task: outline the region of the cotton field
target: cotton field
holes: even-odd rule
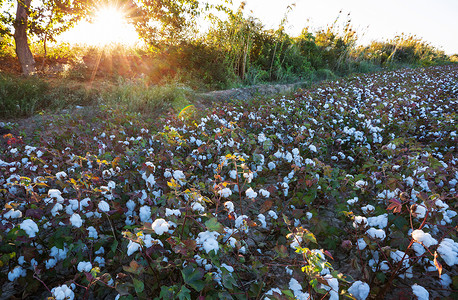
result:
[[[382,72],[322,83],[288,97],[216,104],[212,107],[182,118],[175,114],[156,120],[127,112],[121,107],[100,107],[90,119],[77,113],[50,117],[33,137],[21,137],[21,130],[13,123],[2,124],[17,134],[4,135],[5,142],[0,154],[0,299],[12,297],[70,299],[338,299],[350,296],[356,299],[380,299],[457,297],[458,277],[457,200],[458,196],[458,66],[439,67]]]

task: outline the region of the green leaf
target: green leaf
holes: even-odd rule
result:
[[[199,292],[204,288],[204,282],[202,279],[204,275],[204,271],[203,270],[199,268],[195,269],[194,270],[192,266],[188,266],[182,270],[183,281],[194,289]]]
[[[236,284],[236,282],[235,280],[229,272],[225,271],[223,271],[222,274],[222,282],[223,286],[227,288],[228,290],[232,290]]]
[[[296,299],[292,291],[288,290],[282,290],[282,293],[288,297],[290,297],[292,299]]]
[[[182,286],[181,290],[179,291],[177,295],[178,299],[183,300],[191,300],[191,292],[186,286]]]
[[[137,293],[138,294],[142,293],[144,290],[144,283],[141,281],[135,278],[133,278],[133,282],[135,290]]]
[[[224,229],[223,225],[218,222],[216,217],[210,219],[205,222],[205,226],[206,226],[208,230],[213,231],[219,232],[221,233]]]

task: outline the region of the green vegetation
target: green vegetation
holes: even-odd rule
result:
[[[164,0],[160,9],[171,12],[158,18],[162,25],[161,29],[150,28],[145,19],[159,15],[159,6],[156,11],[145,9],[140,2],[130,13],[130,17],[137,13],[137,29],[145,43],[143,48],[132,48],[116,45],[100,48],[92,46],[81,46],[65,44],[47,45],[47,41],[55,41],[60,33],[68,28],[68,22],[62,19],[66,13],[52,6],[61,2],[45,1],[47,6],[31,15],[29,35],[36,38],[30,47],[35,59],[36,79],[17,78],[21,68],[15,55],[12,31],[13,16],[0,18],[2,38],[0,42],[0,84],[2,88],[0,108],[0,117],[27,116],[50,107],[59,108],[74,104],[96,104],[102,102],[110,104],[125,104],[133,111],[161,111],[180,106],[193,98],[193,92],[198,92],[272,83],[310,82],[334,79],[356,73],[366,73],[387,69],[425,67],[456,62],[456,56],[448,57],[431,45],[414,36],[401,35],[386,41],[374,42],[367,46],[357,46],[358,36],[352,25],[349,14],[345,20],[340,15],[326,28],[315,32],[306,27],[298,37],[291,36],[285,31],[288,21],[288,13],[294,8],[290,6],[277,30],[266,29],[258,19],[246,14],[243,3],[235,12],[223,6],[216,7],[204,7],[196,0],[185,0],[176,2]],[[195,18],[199,14],[210,17],[210,27],[207,32],[196,34],[197,27]],[[87,7],[80,6],[69,15],[77,19],[87,17]],[[226,16],[216,17],[209,13],[217,9]],[[0,1],[2,8],[15,1]],[[57,15],[54,19],[48,12],[54,9]],[[46,28],[46,17],[51,20]]]

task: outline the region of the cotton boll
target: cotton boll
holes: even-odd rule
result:
[[[451,278],[448,274],[442,274],[440,279],[440,283],[442,287],[447,289],[448,287],[449,289],[450,284],[453,282]]]
[[[79,228],[82,226],[83,221],[80,215],[76,213],[75,213],[71,216],[70,221],[72,225],[73,226]]]
[[[418,300],[429,300],[429,293],[426,289],[419,285],[415,284],[411,286],[413,294],[417,297]]]
[[[87,228],[89,237],[91,238],[98,239],[98,233],[96,229],[92,226],[91,226]]]
[[[205,209],[200,203],[196,202],[194,202],[193,204],[192,202],[191,208],[192,210],[197,212],[202,213],[206,210]]]
[[[206,231],[198,234],[198,238],[196,239],[197,245],[198,245],[204,250],[208,253],[213,250],[213,251],[217,252],[219,249],[219,245],[217,241],[217,237],[219,236],[219,232],[214,232]]]
[[[140,244],[137,243],[130,240],[128,245],[127,248],[127,255],[129,256],[131,255],[140,249]]]
[[[366,234],[370,236],[373,239],[379,239],[384,240],[386,236],[386,234],[384,230],[382,229],[376,229],[372,227],[366,231]]]
[[[232,191],[228,188],[225,188],[218,191],[218,192],[222,197],[227,198],[232,195]]]
[[[110,209],[109,204],[105,201],[103,200],[99,202],[98,207],[100,211],[104,212],[108,212]]]
[[[39,230],[37,225],[34,221],[30,219],[26,219],[20,224],[20,228],[26,232],[28,236],[32,238],[35,237]]]
[[[230,201],[226,201],[224,204],[224,206],[228,211],[230,213],[234,211],[234,204]]]
[[[181,213],[179,209],[172,209],[166,208],[165,216],[169,216],[173,215],[179,217],[177,216],[181,216]]]
[[[269,216],[275,220],[279,218],[278,217],[275,211],[271,210],[269,210],[268,213]]]
[[[259,192],[260,195],[264,197],[269,198],[270,196],[270,192],[264,189],[260,189]]]
[[[22,276],[23,277],[27,276],[26,275],[26,270],[25,270],[20,266],[16,266],[15,268],[8,273],[8,279],[11,281],[13,281]]]
[[[92,264],[89,262],[81,261],[83,262],[79,262],[77,268],[79,272],[90,272],[92,268]]]
[[[458,243],[455,243],[452,239],[446,238],[444,238],[439,245],[438,249],[437,247],[437,252],[440,254],[441,258],[445,261],[447,265],[452,266],[453,266],[458,263]]]
[[[169,230],[170,225],[163,219],[159,218],[154,221],[152,225],[152,229],[154,230],[156,234],[161,235]]]
[[[65,179],[66,177],[67,179],[67,174],[64,172],[63,171],[56,173],[55,177],[56,175],[57,180],[61,181]]]
[[[310,297],[309,293],[305,292],[302,291],[302,287],[300,283],[294,278],[291,278],[290,282],[289,283],[289,288],[293,293],[295,297],[295,299],[301,300],[305,300],[310,299]]]
[[[364,300],[368,297],[370,290],[370,288],[368,284],[364,282],[360,281],[357,281],[352,284],[352,285],[348,290],[348,292],[352,295],[358,300]]]
[[[415,241],[419,243],[424,243],[422,244],[426,247],[429,247],[438,243],[429,233],[426,233],[421,230],[415,230],[412,232],[412,236]]]
[[[147,222],[151,217],[151,208],[148,206],[141,206],[139,214],[141,222]]]
[[[253,199],[257,197],[257,193],[255,192],[254,191],[252,188],[248,188],[245,193],[246,193],[246,196],[251,199]]]

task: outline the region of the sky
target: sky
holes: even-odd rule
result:
[[[269,28],[276,28],[287,10],[287,6],[296,3],[295,7],[288,16],[288,31],[295,36],[300,33],[302,28],[309,26],[313,29],[324,28],[335,20],[342,9],[342,22],[350,12],[352,24],[361,38],[362,44],[367,44],[374,40],[387,40],[400,33],[413,34],[428,42],[449,54],[458,53],[458,0],[247,0],[245,10],[252,11],[252,15],[258,18]],[[234,6],[238,7],[241,1],[233,0]]]
[[[304,27],[310,27],[312,31],[324,28],[333,22],[342,10],[341,23],[345,21],[349,12],[352,24],[358,35],[360,44],[367,45],[373,40],[382,41],[392,38],[401,33],[412,34],[418,37],[449,54],[458,54],[458,0],[246,0],[245,12],[260,19],[266,28],[277,28],[285,14],[289,5],[295,3],[296,5],[288,15],[287,32],[294,36],[298,36]],[[103,27],[99,26],[91,27],[88,23],[82,24],[64,35],[72,39],[92,44],[105,41],[102,37],[109,38],[117,40],[126,40],[130,38],[134,41],[138,38],[135,34],[133,27],[129,28],[121,24],[117,24],[116,20],[112,22],[99,22],[105,24]],[[239,8],[241,0],[233,0],[233,9]],[[215,3],[219,0],[206,0]]]

